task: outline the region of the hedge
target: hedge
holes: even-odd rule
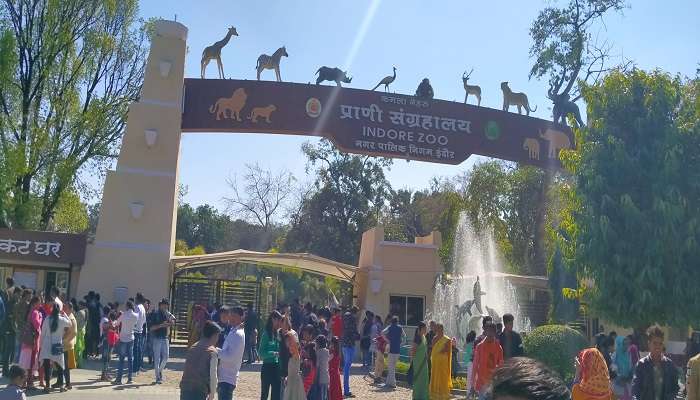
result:
[[[545,325],[535,329],[526,336],[524,340],[524,348],[526,356],[533,358],[542,362],[561,375],[565,382],[570,382],[574,377],[575,372],[574,363],[575,357],[580,351],[588,346],[586,338],[578,331],[563,325]]]

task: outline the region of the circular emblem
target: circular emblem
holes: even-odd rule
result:
[[[488,121],[485,128],[485,136],[490,140],[496,140],[500,137],[501,131],[500,133],[500,128],[496,122],[494,121]]]
[[[306,107],[305,105],[307,115],[312,118],[316,118],[321,115],[322,109],[322,105],[320,101],[316,98],[312,97],[307,100],[306,105]]]

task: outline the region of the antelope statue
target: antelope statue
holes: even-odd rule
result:
[[[473,67],[468,75],[465,70],[462,77],[465,93],[465,98],[464,103],[467,104],[468,96],[471,94],[477,98],[478,102],[477,106],[480,106],[481,96],[481,90],[480,86],[476,85],[469,85],[468,80],[473,71]]]
[[[237,32],[235,27],[231,26],[226,35],[222,40],[216,42],[212,45],[207,47],[203,50],[201,61],[201,78],[205,79],[205,71],[208,64],[214,58],[217,62],[219,75],[219,79],[224,79],[223,65],[221,59],[221,50],[229,41],[232,36],[238,36]]]

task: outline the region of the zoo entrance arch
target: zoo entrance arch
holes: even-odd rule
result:
[[[115,170],[107,172],[95,240],[87,248],[85,264],[80,272],[78,294],[96,290],[108,299],[115,298],[117,293],[142,291],[147,298],[156,299],[168,296],[173,270],[170,261],[174,252],[179,150],[181,134],[185,132],[249,132],[319,136],[329,138],[341,151],[439,163],[458,164],[475,154],[546,167],[559,167],[558,155],[559,149],[572,147],[573,137],[569,128],[547,121],[493,109],[439,100],[419,100],[412,96],[307,84],[238,80],[184,79],[187,28],[177,21],[156,21],[140,99],[129,106],[126,130]]]

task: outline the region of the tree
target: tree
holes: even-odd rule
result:
[[[302,203],[297,213],[291,216],[291,227],[285,236],[281,246],[283,251],[300,252],[309,252],[345,263],[356,264],[363,232],[375,226],[391,186],[384,177],[384,168],[392,164],[390,159],[344,154],[340,152],[326,139],[315,145],[306,142],[301,148],[308,159],[307,170],[315,167],[316,177],[314,189]]]
[[[700,81],[696,78],[690,81],[671,77],[659,71],[649,72],[634,70],[626,73],[615,72],[606,77],[601,84],[583,87],[583,94],[588,106],[589,126],[578,132],[578,150],[565,152],[561,159],[575,177],[575,185],[570,188],[570,196],[575,197],[567,220],[558,236],[564,256],[564,262],[579,274],[580,281],[584,283],[584,298],[599,316],[624,326],[641,327],[655,323],[677,326],[686,326],[700,322],[699,288],[700,270],[697,266],[700,258],[700,154]]]
[[[501,161],[491,161],[477,164],[468,173],[457,178],[461,189],[451,197],[451,203],[444,216],[449,220],[447,224],[449,233],[444,236],[450,247],[440,250],[444,260],[452,263],[451,254],[454,238],[453,234],[461,211],[465,212],[478,231],[491,230],[498,247],[506,262],[507,269],[511,272],[524,274],[545,275],[546,271],[547,249],[545,242],[544,222],[547,211],[547,197],[543,195],[543,187],[545,183],[545,172],[537,168],[526,166],[512,166]]]
[[[192,248],[189,247],[185,241],[181,240],[176,240],[175,244],[174,255],[177,256],[200,255],[206,254],[204,247],[200,245]]]
[[[448,206],[447,191],[441,187],[435,186],[429,190],[418,190],[414,192],[409,189],[401,189],[390,192],[387,206],[382,214],[381,222],[384,227],[386,239],[403,242],[413,242],[415,237],[424,236],[439,228],[442,214]]]
[[[232,215],[239,215],[247,221],[259,224],[265,231],[269,231],[273,222],[273,218],[279,211],[283,210],[286,203],[293,191],[294,177],[289,171],[284,170],[277,173],[262,169],[257,163],[252,165],[246,163],[246,171],[244,178],[243,190],[241,191],[235,176],[226,181],[233,193],[233,197],[223,199]]]
[[[227,215],[220,212],[210,205],[202,205],[194,209],[191,205],[184,203],[179,206],[176,229],[176,238],[186,243],[189,248],[201,246],[207,253],[211,253],[241,249],[260,251],[269,251],[272,245],[282,233],[281,227],[274,227],[268,231],[264,231],[262,227],[254,225],[242,220],[231,220]]]
[[[14,227],[46,229],[53,217],[64,192],[74,188],[78,171],[88,168],[99,169],[114,156],[124,129],[128,105],[138,98],[144,72],[147,36],[146,31],[137,23],[138,5],[136,0],[24,0],[8,1],[0,2],[0,116],[0,200],[5,223]]]
[[[188,246],[193,248],[201,245],[207,253],[219,252],[226,250],[235,250],[225,245],[226,233],[230,226],[231,220],[225,215],[220,213],[213,207],[209,205],[201,205],[194,210],[188,203],[178,207],[178,218],[176,228],[176,238],[183,240]]]
[[[603,16],[610,10],[619,11],[625,7],[625,0],[571,0],[564,8],[558,8],[553,6],[547,7],[540,12],[530,28],[530,35],[533,41],[529,54],[536,59],[528,76],[539,78],[547,75],[549,80],[548,97],[553,100],[562,95],[570,96],[573,101],[580,99],[581,93],[578,82],[597,82],[599,78],[611,69],[607,64],[610,57],[611,46],[604,42],[600,43],[591,33],[602,21]]]
[[[84,233],[89,228],[88,211],[86,206],[75,191],[71,189],[64,191],[58,204],[53,220],[54,230],[62,232],[75,233]]]

